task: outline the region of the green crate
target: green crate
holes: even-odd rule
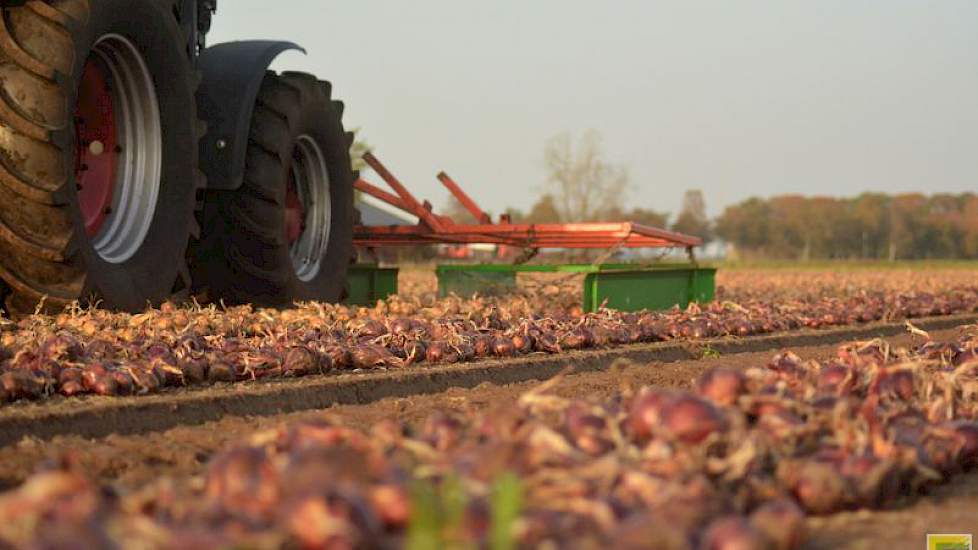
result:
[[[399,270],[395,268],[381,268],[374,264],[357,264],[349,267],[347,278],[347,285],[348,295],[344,303],[350,305],[373,306],[378,300],[382,300],[398,292],[398,276]]]
[[[690,266],[686,268],[648,269],[605,271],[600,271],[588,274],[584,283],[584,311],[595,312],[603,305],[608,308],[623,311],[658,310],[668,309],[678,305],[684,309],[691,302],[708,302],[713,300],[715,291],[715,268],[699,268]]]
[[[489,295],[504,294],[516,288],[516,273],[534,272],[586,274],[583,292],[583,307],[585,311],[596,311],[607,300],[606,307],[623,311],[667,309],[677,305],[684,308],[691,302],[707,303],[714,299],[716,269],[688,264],[661,263],[657,264],[559,264],[525,265],[489,264],[481,265],[439,265],[436,270],[439,284],[439,296],[444,297],[452,293],[465,297],[476,294]]]
[[[713,268],[695,268],[692,273],[691,294],[690,301],[701,303],[706,303],[714,301],[716,285],[715,281],[717,269]]]

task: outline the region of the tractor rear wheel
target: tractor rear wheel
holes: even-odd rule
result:
[[[190,287],[185,257],[189,236],[195,231],[194,210],[201,179],[197,170],[196,78],[187,49],[188,39],[177,24],[177,0],[31,0],[3,9],[0,24],[0,274],[11,291],[5,303],[12,312],[29,313],[42,301],[50,310],[78,300],[95,300],[112,309],[139,310]]]
[[[197,260],[203,271],[202,281],[211,298],[231,303],[246,303],[274,307],[288,306],[299,301],[339,301],[345,288],[347,268],[352,254],[353,202],[353,174],[349,152],[353,134],[345,132],[342,122],[343,103],[331,100],[331,86],[306,73],[268,73],[263,82],[252,119],[243,186],[237,191],[209,191],[205,203],[205,240]]]

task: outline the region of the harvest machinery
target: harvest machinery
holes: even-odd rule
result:
[[[480,219],[478,225],[458,225],[419,202],[371,155],[366,158],[398,195],[394,196],[357,179],[348,156],[353,137],[342,124],[343,104],[332,97],[330,84],[308,74],[267,70],[279,53],[302,48],[290,42],[248,41],[209,45],[205,42],[217,0],[2,0],[0,26],[0,273],[3,301],[9,313],[31,313],[40,306],[56,310],[78,300],[114,309],[139,310],[179,295],[204,295],[223,302],[278,306],[304,300],[334,301],[343,298],[354,247],[484,242],[523,247],[696,246],[698,239],[633,224],[516,225],[504,220],[495,225],[446,175],[441,181]],[[355,227],[354,182],[359,189],[419,217],[416,228]]]
[[[95,300],[112,309],[137,310],[179,294],[207,290],[214,299],[275,305],[306,299],[335,300],[340,297],[352,251],[354,177],[348,152],[352,137],[342,126],[343,103],[332,99],[330,84],[305,73],[273,73],[267,69],[279,53],[300,48],[290,42],[248,41],[207,46],[205,40],[217,0],[3,0],[0,27],[0,275],[6,284],[6,306],[13,311],[33,311],[40,302],[53,309],[78,300]]]

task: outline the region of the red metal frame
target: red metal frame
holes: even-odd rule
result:
[[[461,188],[458,184],[444,173],[439,173],[438,178],[452,194],[481,224],[458,224],[448,217],[435,214],[429,202],[419,202],[389,170],[370,152],[362,157],[394,191],[396,195],[387,192],[361,179],[354,184],[356,189],[419,218],[419,224],[410,226],[357,226],[354,230],[354,244],[362,247],[401,246],[429,244],[472,244],[479,243],[505,245],[530,249],[555,248],[595,249],[620,247],[625,248],[692,248],[703,244],[699,238],[631,222],[543,224],[513,224],[507,216],[500,216],[500,223],[493,223],[488,215]]]
[[[299,241],[305,229],[306,215],[306,209],[300,196],[294,171],[290,169],[289,178],[287,184],[285,211],[285,222],[287,239],[290,246]]]
[[[440,172],[437,177],[449,191],[466,209],[480,224],[492,224],[491,219],[461,188],[457,183],[444,172]]]
[[[112,211],[118,167],[118,140],[116,114],[107,69],[100,61],[93,57],[86,61],[79,88],[75,117],[75,174],[78,201],[87,234],[91,237],[96,236]]]

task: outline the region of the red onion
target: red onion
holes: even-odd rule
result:
[[[709,370],[701,376],[697,383],[697,393],[702,396],[720,405],[732,405],[736,403],[738,397],[743,394],[746,388],[746,378],[741,372],[729,369],[717,367]]]
[[[699,547],[703,550],[767,550],[769,546],[769,541],[748,522],[739,516],[732,516],[714,520],[706,530],[703,536]]]
[[[804,530],[805,514],[794,501],[787,499],[779,499],[767,502],[758,507],[750,516],[750,522],[752,526],[767,537],[773,544],[774,550],[790,550],[798,547],[801,543]]]

